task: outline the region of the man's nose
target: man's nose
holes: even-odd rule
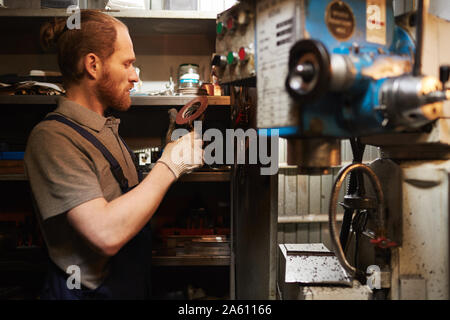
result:
[[[139,77],[137,73],[135,68],[133,66],[129,79],[130,82],[137,82],[139,81]]]

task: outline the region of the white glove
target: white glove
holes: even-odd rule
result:
[[[195,132],[193,131],[183,136],[177,140],[169,143],[165,146],[164,151],[161,157],[157,162],[164,163],[173,173],[177,179],[183,174],[192,172],[196,168],[203,166],[203,151],[202,147],[203,141],[195,138]]]

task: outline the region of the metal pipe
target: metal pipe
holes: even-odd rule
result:
[[[376,193],[378,204],[378,219],[377,224],[378,226],[377,235],[382,238],[385,234],[385,224],[384,195],[379,181],[373,170],[369,167],[361,163],[354,163],[342,168],[339,172],[332,189],[329,208],[329,225],[331,241],[332,241],[335,253],[339,261],[345,270],[351,275],[361,281],[365,278],[365,273],[352,266],[347,260],[339,239],[336,222],[336,206],[340,190],[344,182],[347,175],[354,170],[361,170],[368,175]]]
[[[419,0],[418,3],[417,17],[416,34],[416,49],[414,63],[413,72],[413,76],[419,76],[423,73],[421,71],[422,65],[423,40],[424,36],[424,26],[425,24],[428,5],[428,0]]]

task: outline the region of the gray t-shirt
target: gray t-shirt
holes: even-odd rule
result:
[[[70,264],[80,267],[82,284],[91,289],[97,288],[108,274],[108,265],[109,257],[103,255],[92,247],[72,226],[67,219],[67,211],[96,198],[104,198],[109,202],[121,195],[120,186],[111,172],[109,164],[100,151],[73,129],[66,125],[57,121],[43,121],[33,129],[28,140],[25,156],[25,167],[40,216],[40,222],[51,260],[65,272]],[[120,165],[131,187],[139,183],[134,164],[128,151],[119,137],[118,130],[120,120],[113,117],[106,118],[66,98],[61,97],[57,109],[49,114],[60,114],[86,129],[98,139],[111,153]]]

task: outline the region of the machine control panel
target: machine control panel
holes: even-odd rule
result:
[[[257,128],[273,128],[295,126],[299,126],[299,108],[293,104],[291,99],[285,88],[284,81],[288,73],[288,66],[289,52],[292,45],[299,39],[303,37],[300,9],[303,5],[303,2],[292,0],[280,1],[262,0],[257,2],[256,9],[257,14],[256,21],[257,73],[258,77],[257,86],[258,99]]]
[[[218,15],[216,26],[216,52],[212,59],[212,64],[219,79],[220,83],[231,83],[244,80],[254,79],[256,75],[255,64],[255,14],[254,5],[250,2],[247,2],[238,4]]]

